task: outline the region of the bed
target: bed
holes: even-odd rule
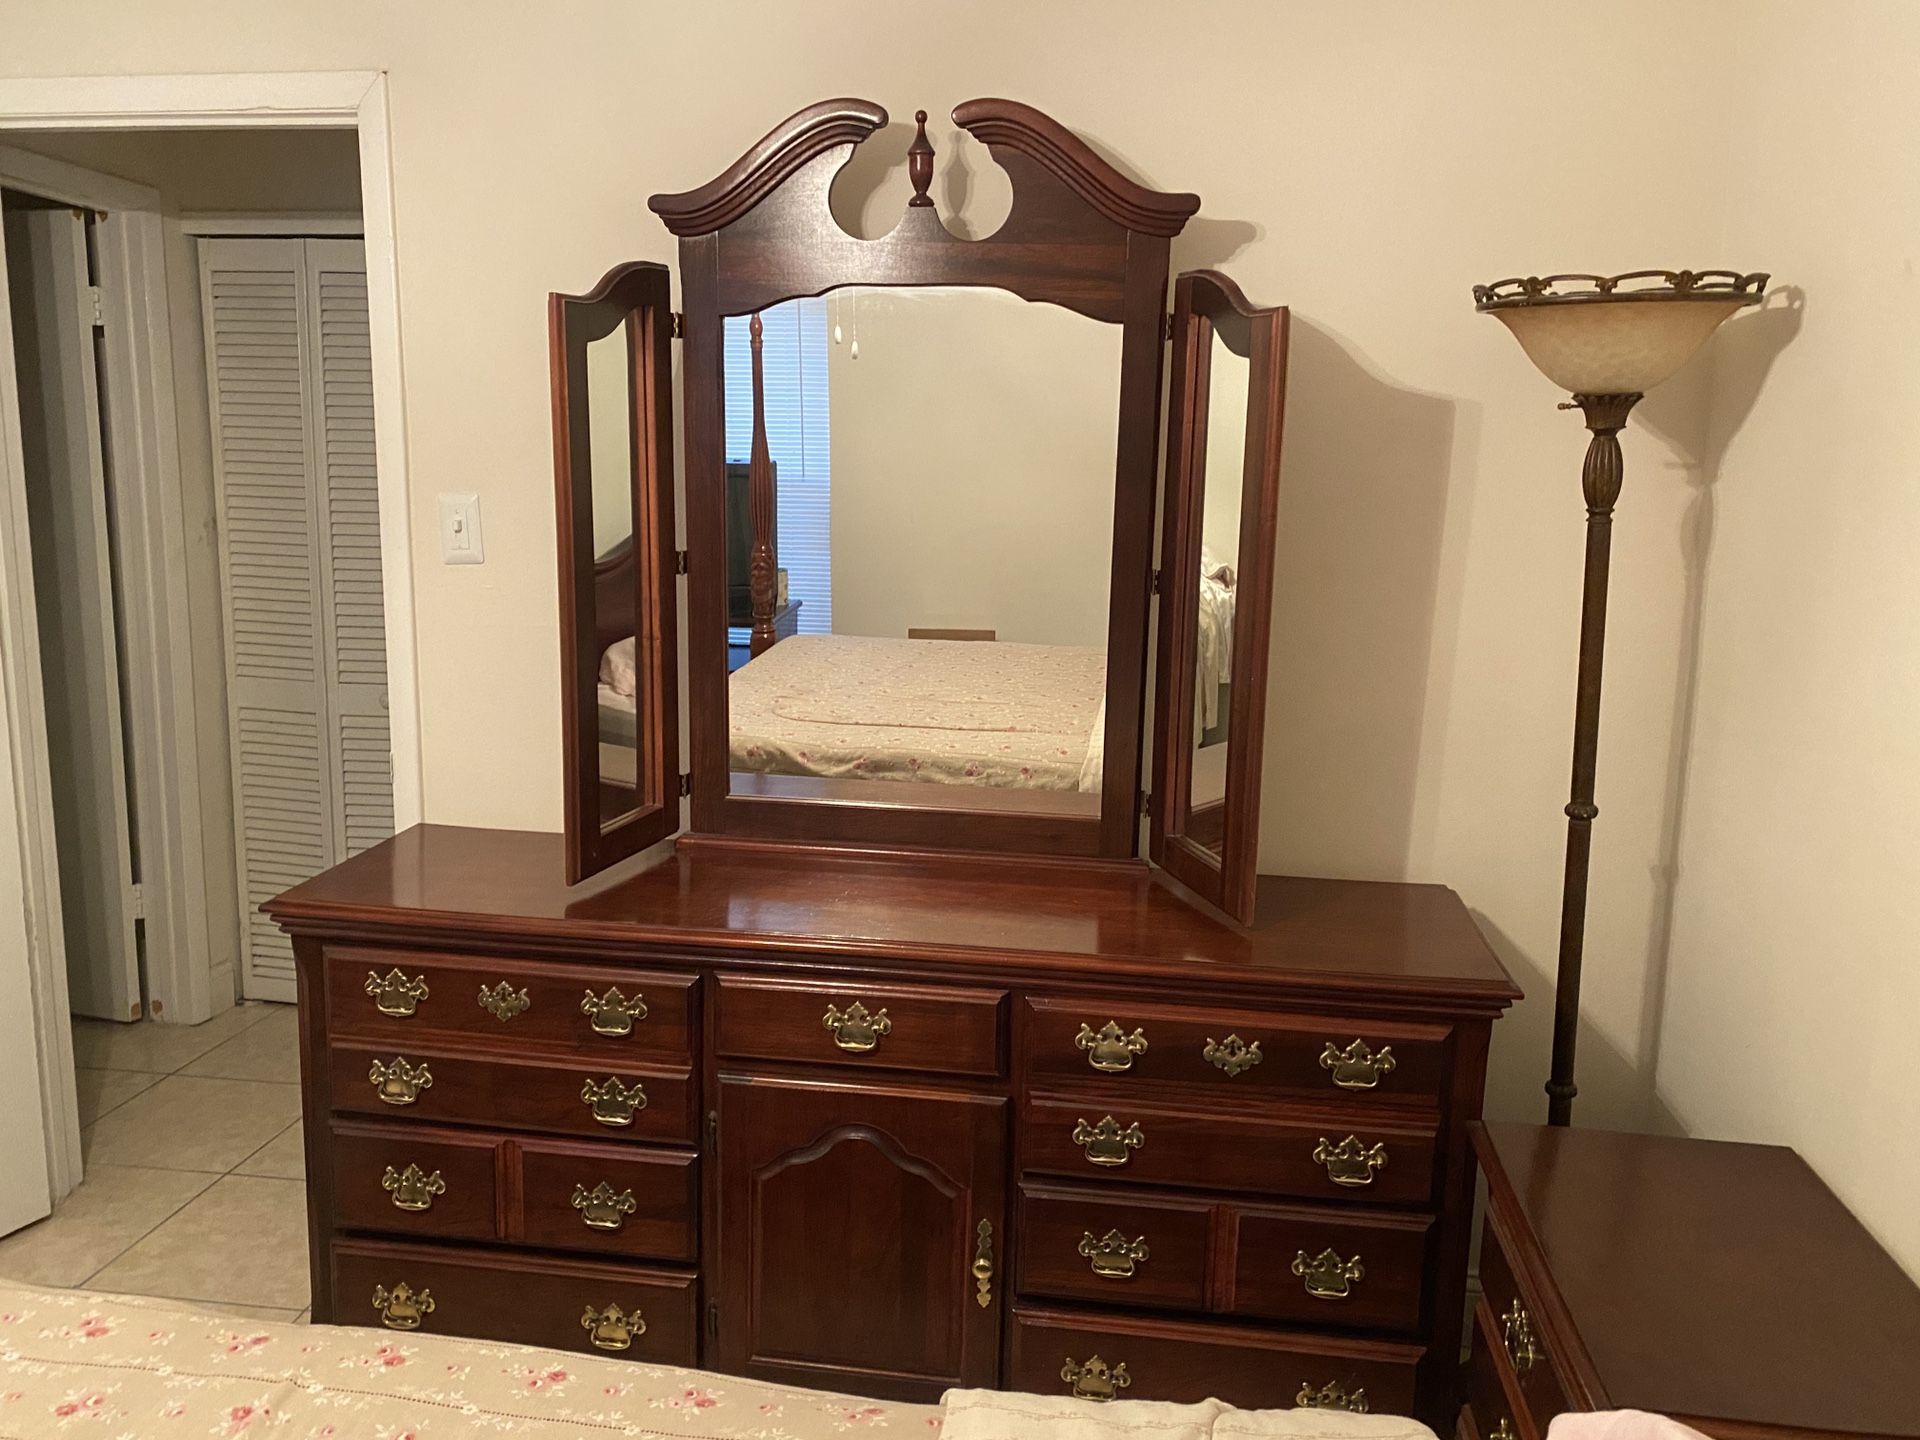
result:
[[[460,1440],[504,1434],[522,1440],[841,1440],[861,1436],[939,1436],[959,1440],[1432,1440],[1432,1432],[1412,1420],[1321,1411],[1240,1411],[1209,1401],[1191,1406],[1126,1401],[1103,1406],[1064,1398],[977,1391],[951,1391],[939,1405],[888,1402],[622,1359],[413,1332],[297,1324],[210,1313],[175,1302],[29,1287],[0,1280],[0,1436],[7,1440],[65,1436],[311,1440]]]

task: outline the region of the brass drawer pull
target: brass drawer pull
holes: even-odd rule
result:
[[[1089,1260],[1093,1274],[1103,1278],[1123,1280],[1133,1278],[1137,1266],[1146,1262],[1151,1254],[1142,1236],[1130,1241],[1117,1229],[1112,1229],[1098,1241],[1090,1230],[1085,1232],[1077,1247],[1078,1254]]]
[[[1516,1432],[1510,1418],[1503,1416],[1489,1436],[1487,1440],[1517,1440]]]
[[[976,1285],[976,1303],[981,1308],[987,1308],[991,1302],[991,1284],[994,1272],[991,1222],[983,1219],[979,1222],[976,1233],[977,1245],[971,1272]]]
[[[503,980],[490,989],[482,983],[478,997],[478,1005],[485,1011],[504,1023],[527,1011],[531,1006],[530,996],[525,988],[515,991],[508,981]]]
[[[1362,1038],[1356,1038],[1342,1050],[1334,1041],[1327,1041],[1319,1060],[1321,1067],[1330,1071],[1333,1083],[1342,1088],[1353,1090],[1375,1089],[1381,1078],[1395,1070],[1398,1064],[1389,1046],[1383,1046],[1375,1053]]]
[[[1136,1122],[1123,1129],[1112,1115],[1107,1115],[1097,1125],[1091,1126],[1083,1118],[1079,1119],[1072,1133],[1072,1142],[1084,1148],[1087,1159],[1094,1165],[1109,1167],[1122,1166],[1128,1163],[1131,1151],[1144,1145],[1145,1136],[1141,1126]]]
[[[1356,1255],[1350,1260],[1344,1259],[1331,1247],[1311,1258],[1304,1249],[1298,1251],[1291,1265],[1292,1274],[1303,1279],[1307,1293],[1316,1298],[1337,1300],[1350,1297],[1352,1284],[1364,1278],[1364,1270],[1360,1256]]]
[[[377,1285],[372,1296],[372,1304],[378,1313],[380,1321],[386,1328],[409,1331],[420,1329],[425,1316],[434,1312],[436,1305],[429,1289],[422,1289],[417,1294],[402,1280],[389,1291],[384,1285]]]
[[[402,1171],[397,1171],[390,1165],[386,1167],[381,1182],[381,1188],[390,1193],[394,1207],[409,1212],[424,1212],[430,1209],[434,1197],[445,1193],[446,1187],[439,1169],[427,1174],[416,1164],[408,1163]]]
[[[1303,1383],[1295,1399],[1295,1407],[1342,1411],[1362,1414],[1369,1413],[1370,1406],[1364,1388],[1357,1387],[1350,1392],[1334,1380],[1317,1387],[1308,1381]]]
[[[1076,1363],[1071,1357],[1067,1357],[1060,1373],[1062,1380],[1067,1382],[1074,1397],[1099,1402],[1108,1402],[1117,1398],[1118,1392],[1131,1386],[1131,1379],[1125,1362],[1117,1362],[1110,1366],[1097,1354],[1083,1364]]]
[[[597,997],[589,988],[580,1005],[581,1013],[587,1016],[594,1032],[604,1036],[616,1037],[630,1034],[635,1020],[643,1020],[647,1017],[648,1009],[642,996],[637,993],[629,1002],[616,985]]]
[[[1074,1039],[1077,1048],[1087,1053],[1090,1066],[1096,1070],[1108,1073],[1124,1072],[1132,1068],[1135,1058],[1148,1050],[1148,1042],[1142,1029],[1136,1028],[1131,1035],[1124,1035],[1117,1021],[1110,1020],[1099,1032],[1095,1033],[1087,1023],[1082,1024]]]
[[[1516,1296],[1502,1317],[1503,1343],[1516,1376],[1525,1376],[1544,1356],[1537,1342],[1528,1312]]]
[[[611,1127],[624,1127],[632,1124],[635,1114],[648,1104],[641,1081],[637,1081],[629,1088],[616,1077],[609,1077],[604,1083],[597,1083],[589,1077],[583,1084],[581,1100],[590,1107],[595,1121]]]
[[[375,1059],[370,1066],[369,1079],[381,1101],[394,1106],[404,1106],[416,1103],[422,1091],[431,1088],[433,1081],[427,1062],[423,1061],[416,1066],[401,1056],[396,1056],[390,1065]]]
[[[364,986],[366,993],[373,998],[377,1009],[381,1014],[397,1018],[411,1017],[415,1014],[418,1002],[427,998],[429,993],[425,975],[410,979],[396,966],[384,978],[369,970]]]
[[[1313,1161],[1326,1167],[1330,1179],[1337,1184],[1349,1187],[1367,1186],[1373,1182],[1375,1172],[1384,1167],[1388,1159],[1384,1144],[1380,1143],[1367,1147],[1355,1136],[1351,1134],[1336,1146],[1322,1136],[1312,1154]]]
[[[630,1348],[637,1337],[645,1333],[647,1328],[641,1310],[637,1307],[632,1313],[623,1312],[617,1304],[610,1304],[599,1311],[589,1303],[585,1307],[581,1322],[582,1328],[588,1331],[590,1342],[597,1348],[608,1351],[624,1351]]]
[[[576,1184],[570,1202],[573,1208],[581,1212],[585,1225],[598,1230],[613,1231],[620,1229],[625,1218],[637,1212],[637,1204],[630,1188],[616,1194],[609,1183],[603,1180],[589,1192],[583,1184]]]
[[[1232,1078],[1260,1064],[1263,1058],[1259,1041],[1244,1043],[1237,1034],[1230,1034],[1225,1041],[1217,1043],[1210,1037],[1203,1048],[1203,1058]]]
[[[891,1033],[892,1023],[884,1006],[871,1015],[862,1002],[856,1000],[844,1012],[830,1003],[822,1019],[823,1027],[832,1032],[834,1044],[845,1052],[866,1053],[875,1050],[880,1038]]]

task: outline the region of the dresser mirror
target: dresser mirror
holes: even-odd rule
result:
[[[1180,277],[1169,344],[1169,246],[1200,201],[1138,185],[1046,115],[1003,99],[965,102],[952,118],[1007,173],[1012,204],[997,231],[976,240],[949,231],[932,196],[935,154],[921,113],[905,156],[912,195],[892,231],[871,239],[848,234],[828,203],[837,175],[887,115],[869,101],[833,100],[799,111],[708,184],[647,202],[679,241],[680,314],[669,325],[665,271],[649,264],[621,267],[589,297],[555,297],[555,405],[566,657],[570,873],[588,873],[679,827],[677,793],[688,795],[688,831],[705,839],[1138,860],[1147,813],[1153,858],[1225,910],[1250,914],[1285,313],[1256,310],[1212,271]],[[673,720],[672,595],[677,567],[687,575],[688,770],[679,774]],[[686,548],[672,547],[671,336],[680,340]],[[594,347],[624,333],[630,434],[592,422],[622,373]],[[631,506],[595,485],[625,444]],[[1161,606],[1155,725],[1147,727],[1149,635]],[[1141,781],[1152,748],[1153,799]]]
[[[560,567],[567,862],[570,883],[597,871],[678,829],[677,694],[672,496],[669,279],[664,266],[635,264],[616,268],[587,296],[551,295],[549,317]]]
[[[1280,448],[1286,373],[1287,310],[1254,308],[1230,279],[1216,271],[1181,274],[1174,292],[1172,387],[1169,406],[1156,715],[1156,805],[1152,811],[1151,852],[1155,861],[1214,904],[1243,920],[1251,918],[1257,867],[1258,813]]]
[[[763,434],[772,464],[776,537],[756,534],[751,506],[729,508],[728,554],[767,555],[759,625],[731,654],[727,695],[730,786],[752,794],[767,776],[816,777],[858,795],[857,782],[975,787],[1014,811],[1029,800],[1097,820],[1102,776],[1120,326],[990,287],[847,287],[727,320],[724,371],[728,467],[751,470],[756,436]]]

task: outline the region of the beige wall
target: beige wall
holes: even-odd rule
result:
[[[357,136],[353,130],[238,129],[221,131],[39,131],[19,138],[21,146],[81,167],[131,180],[161,191],[175,212],[287,212],[357,214],[360,208]]]
[[[1890,79],[1915,20],[1903,6],[1772,6],[1776,35],[1744,3],[1266,0],[1045,6],[1001,0],[922,7],[909,27],[883,4],[533,7],[490,0],[461,11],[350,0],[281,7],[189,0],[13,0],[0,67],[13,74],[382,67],[389,70],[401,312],[413,482],[426,812],[437,821],[558,827],[559,734],[543,302],[549,289],[582,290],[620,258],[673,258],[645,195],[705,182],[783,113],[828,94],[868,94],[902,116],[988,93],[1039,103],[1149,182],[1205,197],[1175,261],[1228,266],[1256,302],[1291,304],[1295,321],[1261,854],[1265,869],[1440,880],[1458,888],[1532,999],[1497,1030],[1490,1103],[1501,1114],[1538,1113],[1557,913],[1580,560],[1579,427],[1497,324],[1470,312],[1469,285],[1509,273],[1667,264],[1765,266],[1808,288],[1807,322],[1730,448],[1721,479],[1694,689],[1700,453],[1710,439],[1711,359],[1666,387],[1626,439],[1629,474],[1618,525],[1582,1080],[1587,1122],[1640,1123],[1666,1110],[1715,1133],[1760,1132],[1800,1144],[1920,1269],[1910,1196],[1880,1187],[1913,1145],[1911,1088],[1878,1020],[1914,994],[1891,960],[1911,921],[1912,715],[1911,460],[1904,276],[1912,105]],[[443,569],[435,552],[434,494],[479,490],[490,540],[486,566]],[[991,202],[979,152],[939,120],[937,199]],[[897,168],[864,213],[888,223],[909,190]],[[1655,983],[1676,875],[1684,889],[1665,988]],[[1690,780],[1683,763],[1694,695],[1701,727]],[[899,123],[872,144],[905,151]]]
[[[845,339],[828,347],[834,631],[841,634],[900,637],[913,627],[988,629],[1001,641],[1103,647],[1107,639],[1120,329],[1053,305],[1031,305],[1003,290],[852,291],[829,298],[828,321]]]

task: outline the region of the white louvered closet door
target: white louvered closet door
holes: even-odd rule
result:
[[[257,908],[265,900],[392,833],[393,815],[364,252],[355,240],[214,239],[201,242],[201,272],[216,469],[219,486],[238,872],[243,903],[242,988],[248,998],[294,999],[291,944]]]

